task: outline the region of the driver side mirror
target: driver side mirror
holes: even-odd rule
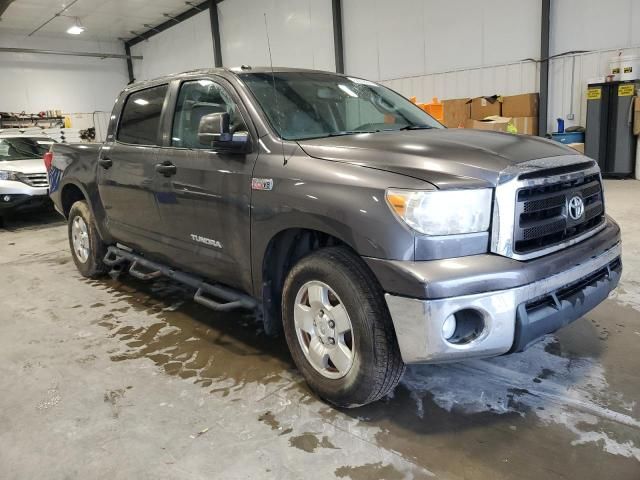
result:
[[[246,151],[249,139],[248,132],[240,132],[232,133],[230,130],[230,115],[226,112],[221,113],[213,113],[205,115],[200,119],[198,130],[198,139],[199,143],[223,150],[232,151]]]
[[[227,142],[232,139],[232,135],[230,132],[230,115],[226,113],[214,113],[203,116],[200,120],[198,128],[198,141],[202,144],[210,145],[216,142]]]

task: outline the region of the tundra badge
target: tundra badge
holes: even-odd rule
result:
[[[211,239],[198,235],[194,234],[190,234],[191,237],[193,241],[215,247],[221,249],[223,248],[221,242],[217,240]]]

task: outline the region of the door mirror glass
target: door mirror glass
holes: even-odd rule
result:
[[[244,151],[248,144],[249,132],[243,131],[232,132],[230,124],[230,115],[227,113],[212,113],[203,116],[200,120],[198,128],[198,140],[201,145],[209,145],[213,148],[220,150],[235,151]]]
[[[214,142],[228,142],[232,140],[232,135],[230,132],[230,118],[228,113],[211,113],[201,117],[198,128],[198,139],[201,144],[211,145]]]

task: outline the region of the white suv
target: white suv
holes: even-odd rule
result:
[[[43,157],[55,141],[45,136],[37,136],[14,133],[2,133],[0,137],[0,224],[3,217],[12,212],[41,208],[50,205],[48,194],[49,183]]]

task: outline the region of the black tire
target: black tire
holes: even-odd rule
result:
[[[69,244],[73,260],[78,270],[84,277],[91,278],[96,278],[109,271],[103,262],[106,252],[106,245],[104,244],[97,231],[93,214],[85,201],[77,201],[71,207],[68,218],[68,230]],[[81,217],[84,221],[87,227],[89,244],[89,253],[87,259],[83,262],[79,257],[74,248],[72,237],[72,226],[76,217]]]
[[[384,292],[360,257],[345,247],[330,247],[316,251],[301,259],[292,269],[285,280],[282,305],[284,330],[287,343],[294,361],[309,385],[321,398],[337,406],[350,408],[364,405],[382,398],[396,387],[404,372],[405,367],[400,354],[394,328],[384,298]],[[327,285],[335,292],[346,309],[351,322],[353,334],[353,362],[347,374],[339,379],[328,378],[317,371],[306,357],[298,340],[293,312],[298,291],[309,281],[319,281]]]

